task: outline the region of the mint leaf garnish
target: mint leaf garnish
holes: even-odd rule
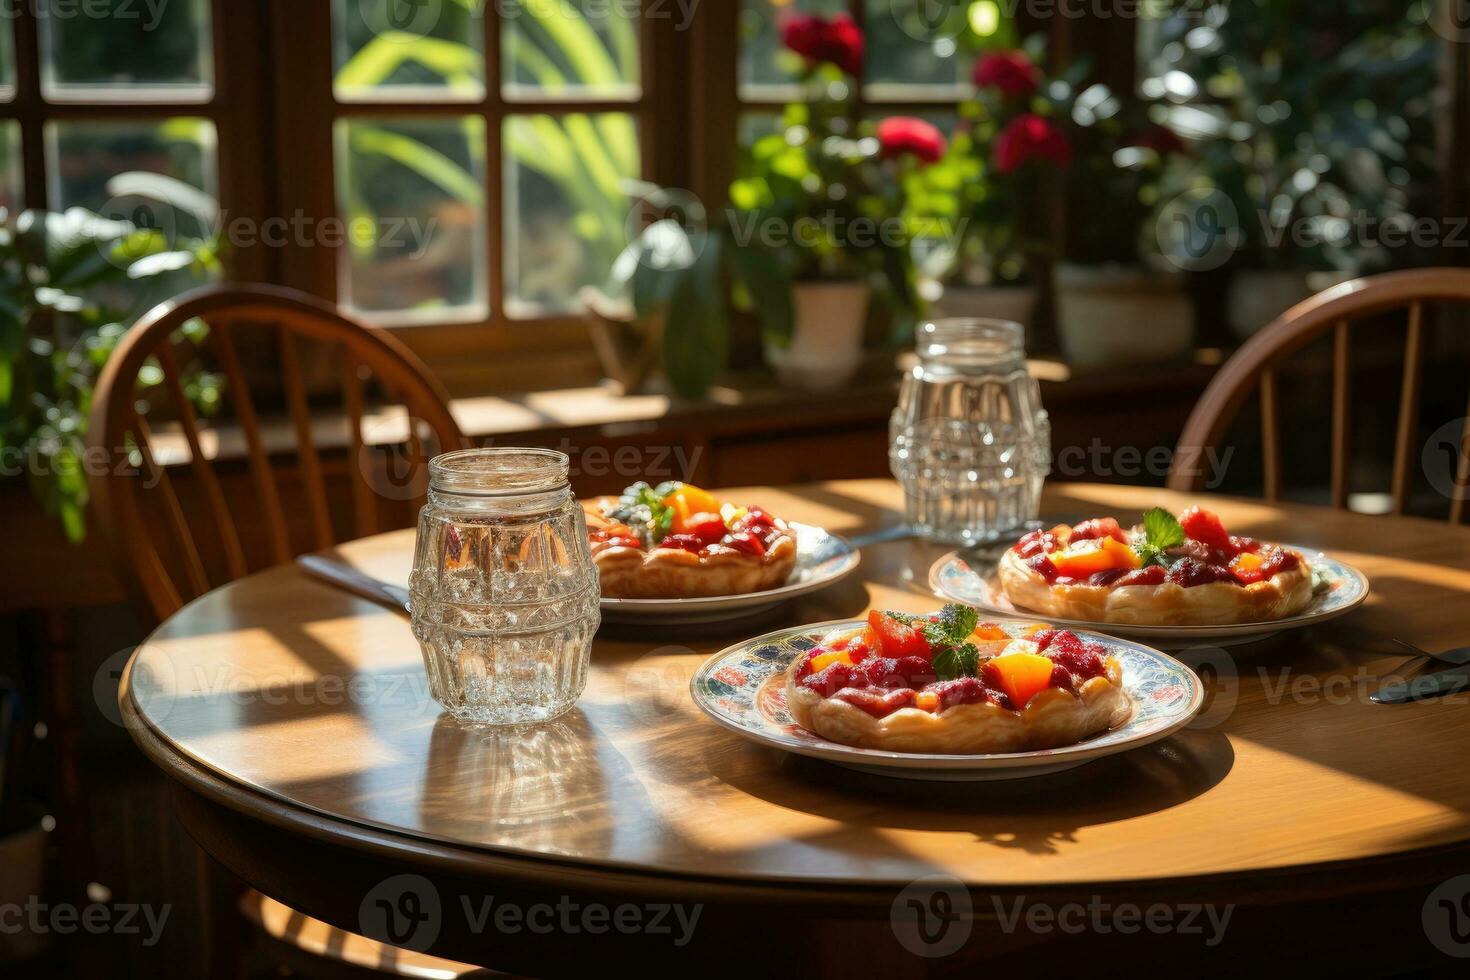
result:
[[[931,663],[939,680],[949,680],[964,676],[975,676],[978,670],[979,658],[979,651],[972,642],[941,647],[934,652]]]
[[[1186,539],[1184,530],[1176,518],[1168,511],[1161,507],[1154,507],[1145,513],[1143,519],[1143,539],[1135,542],[1135,548],[1145,564],[1167,564],[1163,554],[1168,550],[1184,543]]]

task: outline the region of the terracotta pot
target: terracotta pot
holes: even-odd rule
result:
[[[1352,277],[1350,273],[1291,270],[1240,269],[1233,274],[1228,288],[1226,317],[1231,333],[1242,341],[1261,329],[1282,313],[1321,290]]]
[[[1016,322],[1029,329],[1032,323],[1039,290],[1035,285],[969,285],[956,283],[944,286],[942,294],[931,305],[929,319],[970,318],[1006,320]]]
[[[1086,266],[1062,264],[1055,269],[1057,328],[1063,352],[1071,365],[1084,367],[1165,361],[1179,357],[1190,349],[1193,339],[1193,308],[1181,277],[1175,274],[1121,266]]]
[[[864,281],[798,282],[793,287],[793,331],[789,344],[781,345],[766,341],[765,357],[783,384],[812,391],[825,391],[839,388],[848,382],[861,364],[863,353],[863,335],[871,289]]]

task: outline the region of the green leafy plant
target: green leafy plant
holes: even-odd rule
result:
[[[1038,36],[1015,48],[986,46],[973,65],[974,96],[959,105],[961,121],[943,161],[923,174],[927,182],[939,185],[954,198],[958,212],[966,221],[965,234],[948,249],[936,252],[926,266],[928,272],[976,284],[1027,283],[1051,249],[1051,230],[1043,203],[1059,193],[1061,172],[1069,166],[1073,151],[1062,129],[1079,66],[1060,79],[1049,77],[1042,69],[1044,44]]]
[[[577,244],[575,256],[563,256],[557,274],[522,297],[554,306],[566,304],[582,284],[600,282],[627,241],[628,180],[640,170],[638,133],[633,119],[622,112],[557,114],[527,113],[507,117],[502,135],[505,151],[518,169],[521,205],[566,215],[552,223],[558,231],[568,230]],[[564,2],[510,2],[503,9],[501,56],[507,68],[506,85],[540,94],[572,93],[589,88],[601,93],[629,88],[625,80],[636,77],[638,62],[637,24],[612,4]],[[376,223],[376,216],[390,206],[400,211],[434,206],[445,197],[472,209],[483,205],[484,190],[476,172],[483,163],[484,134],[472,130],[468,142],[469,167],[426,136],[358,122],[350,128],[350,148],[364,170],[343,188],[349,219]],[[475,48],[453,38],[482,30],[477,18],[487,15],[475,0],[450,0],[440,13],[435,36],[419,37],[391,31],[366,35],[356,53],[337,70],[336,88],[356,92],[394,85],[439,84],[454,92],[476,93],[482,86],[483,55]],[[376,246],[365,239],[351,246],[366,254]],[[523,222],[522,235],[537,235],[537,223]],[[405,171],[421,178],[421,185],[402,179]],[[556,250],[558,240],[552,235],[545,247]]]
[[[1427,24],[1435,5],[1422,0],[1406,5],[1377,0],[1328,5],[1304,5],[1284,0],[1240,0],[1171,15],[1158,25],[1158,45],[1141,88],[1160,100],[1159,116],[1189,141],[1198,159],[1172,170],[1165,200],[1187,192],[1219,192],[1229,200],[1238,217],[1236,264],[1253,268],[1357,271],[1395,261],[1380,234],[1359,234],[1354,222],[1366,222],[1372,232],[1390,222],[1407,229],[1419,199],[1433,183],[1437,169],[1434,131],[1438,118],[1436,64],[1443,42]]]
[[[28,210],[12,218],[0,213],[0,451],[8,478],[24,474],[34,495],[74,542],[84,539],[87,489],[83,448],[95,380],[116,344],[137,317],[157,303],[219,274],[219,242],[213,238],[172,237],[157,229],[106,218],[80,207],[60,213]],[[219,402],[219,378],[195,370],[184,379],[185,389],[201,412],[211,413]],[[126,174],[108,187],[164,187],[174,182],[156,175]],[[139,375],[142,391],[163,381],[159,365],[150,362]],[[205,328],[196,322],[185,329],[197,338]],[[197,190],[171,195],[195,200]]]

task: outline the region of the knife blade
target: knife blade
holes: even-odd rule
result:
[[[320,580],[371,601],[376,602],[407,616],[410,596],[407,588],[377,579],[342,561],[315,554],[305,554],[296,557],[296,564],[306,573]]]
[[[1381,704],[1398,704],[1448,695],[1470,687],[1470,664],[1433,673],[1421,675],[1406,681],[1395,681],[1383,685],[1374,693],[1370,695],[1370,701]]]
[[[1415,645],[1401,639],[1395,639],[1394,642],[1406,649],[1416,656],[1432,661],[1437,661],[1456,666],[1470,664],[1470,646],[1464,646],[1433,654]]]

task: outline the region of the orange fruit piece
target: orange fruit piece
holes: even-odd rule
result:
[[[1005,630],[995,623],[982,623],[978,624],[971,634],[972,638],[980,640],[998,640],[1008,638]]]
[[[939,698],[937,693],[933,691],[919,691],[915,696],[915,707],[927,711],[933,711],[937,710],[939,703]]]
[[[1024,708],[1034,695],[1050,686],[1052,673],[1055,666],[1052,660],[1039,654],[1018,652],[1000,655],[989,661],[989,668],[997,674],[1002,689],[1017,709]]]
[[[1096,572],[1117,568],[1130,569],[1141,567],[1141,558],[1133,548],[1112,538],[1085,540],[1049,556],[1059,575],[1077,578],[1085,578]]]
[[[694,485],[681,483],[670,493],[663,498],[663,502],[673,508],[674,514],[672,530],[676,533],[682,533],[696,515],[712,513],[718,515],[721,510],[721,503],[713,495]]]
[[[852,661],[845,649],[823,653],[811,659],[810,666],[813,673],[820,671],[834,663],[840,662],[851,665]]]

